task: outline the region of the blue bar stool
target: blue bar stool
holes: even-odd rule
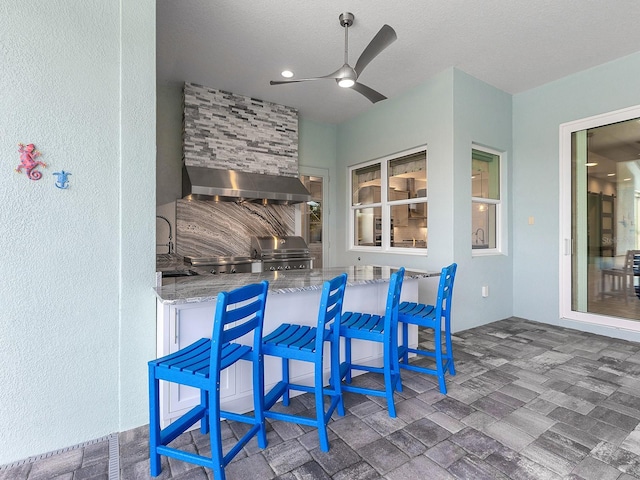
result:
[[[455,375],[455,370],[451,338],[450,321],[454,281],[458,264],[454,263],[441,270],[436,305],[428,305],[416,303],[402,302],[399,311],[399,320],[402,324],[402,344],[399,351],[401,360],[400,367],[405,369],[438,376],[439,390],[442,394],[447,394],[445,375],[447,368],[451,375]],[[434,330],[434,347],[432,351],[428,350],[408,348],[408,327],[410,323],[422,328],[430,328]],[[408,353],[435,358],[435,368],[428,368],[409,363]],[[442,347],[442,334],[443,326],[446,351]]]
[[[405,269],[402,267],[391,276],[387,297],[385,316],[355,312],[347,312],[342,315],[340,334],[345,340],[345,361],[340,364],[340,378],[346,379],[341,390],[348,392],[385,397],[387,402],[390,417],[395,418],[396,412],[393,394],[395,390],[402,391],[402,387],[398,356],[398,311]],[[354,364],[352,360],[351,339],[366,340],[383,343],[383,367],[376,367]],[[379,390],[351,385],[352,377],[352,370],[359,370],[380,373],[384,375],[385,390]]]
[[[266,417],[316,427],[319,434],[321,451],[329,452],[329,444],[326,426],[333,412],[337,408],[339,415],[344,415],[344,409],[339,376],[339,326],[345,289],[348,275],[344,273],[331,280],[324,282],[318,316],[317,327],[306,326],[284,323],[263,339],[263,354],[282,358],[282,380],[277,383],[266,396],[264,404]],[[315,401],[316,419],[282,412],[268,410],[282,397],[284,406],[289,406],[290,390],[295,390],[314,393]],[[289,377],[289,360],[298,360],[314,363],[314,386],[291,383]],[[323,387],[323,353],[325,341],[330,343],[331,378],[329,388]],[[324,395],[329,395],[330,402],[326,413],[324,407]]]
[[[216,479],[225,480],[224,468],[253,436],[257,434],[259,447],[265,448],[267,444],[264,416],[264,377],[261,339],[268,284],[264,281],[227,292],[222,292],[218,295],[211,339],[203,338],[188,346],[162,358],[148,362],[149,375],[150,429],[150,464],[151,476],[158,476],[161,472],[160,454],[184,461],[211,468]],[[253,384],[254,412],[252,416],[223,411],[220,407],[220,372],[240,360],[250,361],[253,365]],[[160,379],[201,389],[201,403],[165,428],[160,429],[159,386]],[[211,458],[169,447],[169,443],[186,431],[201,419],[201,432],[207,434],[210,428]],[[247,423],[251,425],[250,429],[227,454],[223,456],[220,423],[221,418]],[[232,342],[253,331],[253,346]]]

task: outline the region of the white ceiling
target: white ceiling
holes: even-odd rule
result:
[[[359,78],[360,82],[392,99],[449,67],[455,67],[502,90],[514,94],[640,50],[640,0],[626,0],[406,0],[395,2],[379,0],[329,0],[315,1],[293,0],[157,0],[157,77],[159,85],[177,85],[187,81],[297,108],[301,116],[322,122],[339,123],[367,110],[373,105],[357,92],[339,88],[333,79],[270,87],[269,80],[281,79],[280,72],[288,67],[300,78],[325,75],[337,70],[343,64],[344,32],[338,21],[339,14],[348,10],[355,15],[354,25],[349,29],[349,63],[353,66],[361,52],[385,22],[396,29],[398,40],[372,61]]]

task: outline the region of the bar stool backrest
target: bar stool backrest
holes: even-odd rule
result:
[[[443,316],[446,320],[445,330],[449,333],[449,324],[451,311],[454,282],[457,269],[457,263],[452,263],[451,265],[442,268],[439,283],[436,305],[436,320],[441,319]]]
[[[334,278],[323,283],[323,290],[319,307],[317,328],[319,333],[316,336],[316,352],[323,352],[324,340],[321,332],[329,327],[331,331],[332,340],[339,346],[340,331],[339,331],[344,297],[348,274],[344,273]]]
[[[218,294],[214,320],[213,333],[211,339],[212,343],[211,354],[211,372],[218,372],[222,369],[220,363],[221,359],[220,353],[224,344],[235,341],[253,330],[252,348],[256,352],[262,352],[262,335],[264,315],[268,288],[268,282],[264,281],[252,284],[227,292],[222,292]],[[252,299],[247,302],[247,298]]]
[[[390,333],[390,338],[393,346],[394,344],[397,350],[397,337],[398,315],[401,294],[405,271],[405,267],[400,267],[398,271],[392,274],[388,291],[385,313],[385,331]]]

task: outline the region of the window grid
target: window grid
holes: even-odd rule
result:
[[[489,148],[472,145],[472,190],[471,194],[472,218],[471,245],[473,255],[481,255],[501,253],[502,249],[502,220],[503,168],[502,153]]]
[[[351,185],[350,196],[350,249],[382,251],[393,253],[425,253],[427,246],[427,156],[426,147],[421,147],[348,168]]]

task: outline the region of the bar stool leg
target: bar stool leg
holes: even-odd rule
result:
[[[159,420],[160,416],[159,399],[159,380],[155,379],[154,367],[149,366],[149,377],[154,379],[149,385],[150,411],[150,467],[151,475],[155,477],[161,473],[161,461],[160,456],[157,452],[157,445],[159,444],[160,432],[160,424]]]
[[[256,420],[260,420],[260,428],[258,432],[258,444],[260,448],[266,448],[267,444],[266,428],[264,412],[264,369],[263,356],[261,355],[256,358],[253,365],[253,391],[258,393],[254,395],[254,413]]]

